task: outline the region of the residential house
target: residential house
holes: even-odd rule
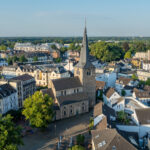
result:
[[[137,75],[139,80],[146,81],[149,77],[150,79],[150,72],[142,70],[137,70]]]
[[[138,85],[138,81],[134,81],[133,79],[124,77],[119,77],[118,80],[116,80],[115,88],[120,95],[121,95],[123,90],[125,91],[125,96],[131,96],[133,92],[133,88],[137,86]]]
[[[102,109],[102,104],[103,106],[102,102],[97,103],[94,107],[93,113],[94,119],[94,127],[97,129],[102,130],[107,128],[107,117],[103,114]]]
[[[133,96],[132,94],[133,98],[134,98],[143,103],[147,105],[150,101],[150,91],[143,91],[136,89],[133,90]]]
[[[4,78],[9,79],[16,76],[16,74],[17,66],[4,66],[2,70],[2,74],[1,72],[2,76],[4,76]]]
[[[136,148],[125,139],[114,129],[105,129],[103,130],[92,130],[92,150],[136,150]]]

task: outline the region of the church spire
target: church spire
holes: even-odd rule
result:
[[[83,38],[81,50],[80,54],[80,58],[79,62],[77,66],[81,68],[89,67],[91,64],[88,59],[89,57],[89,56],[88,41],[87,36],[86,21],[85,19],[85,26]]]

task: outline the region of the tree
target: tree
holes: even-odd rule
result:
[[[57,48],[55,44],[51,45],[51,48],[56,50]]]
[[[129,119],[127,118],[127,114],[123,111],[119,111],[117,114],[117,116],[118,120],[126,124],[130,123],[129,122]]]
[[[76,145],[70,148],[68,149],[71,150],[85,150],[85,148],[79,145]]]
[[[145,83],[147,83],[145,84],[150,86],[150,78],[148,78]]]
[[[79,135],[78,134],[76,138],[77,144],[78,145],[84,145],[84,139],[85,139],[84,135],[80,134]]]
[[[20,127],[15,125],[12,120],[13,118],[12,116],[8,115],[4,117],[3,118],[0,114],[0,149],[3,150],[18,150],[18,145],[22,145],[23,143],[21,137],[21,129]]]
[[[8,65],[12,65],[13,63],[13,61],[11,57],[8,57],[7,61]]]
[[[13,62],[15,62],[19,61],[19,58],[16,56],[13,57]]]
[[[124,54],[122,48],[116,44],[114,43],[98,42],[97,43],[91,44],[90,49],[91,49],[90,53],[97,58],[104,62],[108,62],[121,59],[121,57],[122,59]]]
[[[57,63],[59,63],[63,60],[60,58],[61,57],[55,59],[56,64]]]
[[[46,128],[48,125],[52,120],[54,116],[53,107],[53,99],[46,94],[44,95],[40,92],[38,91],[34,93],[35,94],[31,96],[24,101],[24,105],[23,114],[25,117],[27,121],[28,119],[30,123],[33,127],[42,128]]]
[[[27,60],[25,56],[23,55],[19,58],[19,62],[24,63],[22,62],[27,62]]]
[[[38,61],[38,57],[36,56],[34,56],[33,59],[33,61]]]
[[[129,51],[128,50],[125,54],[124,58],[126,59],[130,59],[131,57],[131,52]]]
[[[121,93],[122,96],[125,96],[126,94],[125,90],[122,90]]]
[[[124,42],[122,45],[124,51],[126,52],[130,49],[129,46],[128,42]]]
[[[133,80],[137,80],[138,78],[136,74],[133,74],[132,77]]]
[[[0,50],[7,50],[7,47],[4,45],[0,45]]]

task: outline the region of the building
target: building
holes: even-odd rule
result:
[[[50,81],[49,88],[51,88],[52,94],[54,98],[56,107],[56,120],[66,118],[77,115],[78,114],[84,113],[89,111],[89,107],[93,107],[95,105],[96,95],[96,87],[95,72],[95,68],[88,59],[89,55],[88,45],[87,34],[86,28],[85,28],[81,52],[80,59],[79,63],[75,66],[74,73],[74,77],[57,79],[53,80]]]
[[[104,103],[110,107],[112,107],[112,105],[116,103],[118,98],[122,97],[116,92],[114,88],[108,88],[104,93],[103,95]]]
[[[17,68],[16,66],[4,66],[2,70],[2,71],[1,75],[5,77],[3,78],[9,79],[16,76],[16,72]]]
[[[83,41],[81,49],[80,59],[79,63],[75,66],[74,71],[74,76],[79,78],[79,79],[83,86],[83,91],[88,95],[89,99],[89,103],[90,107],[93,107],[95,105],[96,89],[96,81],[95,76],[96,76],[95,72],[95,68],[93,64],[90,62],[88,58],[89,58],[88,42],[87,38],[87,34],[86,27],[84,33]]]
[[[114,129],[105,129],[103,130],[93,130],[92,133],[92,150],[136,150],[136,148],[132,145],[125,139]]]
[[[17,110],[18,108],[18,99],[17,90],[16,90],[10,85],[6,83],[7,84],[0,85],[0,114],[4,114],[8,112],[10,110]]]
[[[132,93],[133,98],[134,98],[143,103],[147,105],[150,101],[150,91],[141,91],[137,89],[134,89],[133,94]]]
[[[148,52],[136,52],[135,56],[133,57],[137,59],[150,60],[150,50],[146,51]]]
[[[94,127],[97,129],[102,130],[107,128],[107,117],[103,114],[102,109],[102,104],[103,106],[102,102],[97,103],[94,107],[93,113],[94,119]]]
[[[117,80],[116,81],[115,88],[120,95],[122,95],[122,91],[124,90],[125,91],[125,95],[123,96],[132,96],[133,90],[133,88],[137,86],[138,85],[138,81],[134,81],[133,79],[124,77],[121,77]]]
[[[150,60],[143,60],[142,65],[142,69],[143,69],[147,71],[149,71],[150,69]]]
[[[142,70],[137,70],[137,75],[139,80],[146,81],[149,77],[150,79],[150,72]]]
[[[18,103],[20,109],[23,105],[23,101],[30,96],[33,95],[36,90],[36,86],[35,79],[31,76],[27,74],[23,74],[25,75],[18,76],[13,78],[9,80],[9,84],[14,87],[17,91],[18,95]]]

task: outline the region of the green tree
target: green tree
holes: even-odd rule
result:
[[[70,44],[68,49],[71,50],[75,50],[76,48],[75,44],[73,43]]]
[[[33,59],[33,61],[38,61],[38,57],[36,56],[34,56]]]
[[[67,149],[70,150],[85,150],[85,148],[79,145],[77,145],[73,146],[74,147]]]
[[[4,45],[0,45],[0,50],[7,50],[7,47]]]
[[[147,83],[145,84],[150,86],[150,78],[148,78],[145,83]]]
[[[117,119],[122,122],[126,124],[130,123],[129,122],[129,119],[127,118],[127,114],[123,111],[121,111],[117,113]]]
[[[55,50],[57,49],[56,45],[54,44],[55,45],[51,45],[51,48]]]
[[[24,63],[22,62],[27,62],[27,60],[25,56],[23,55],[19,58],[19,62]]]
[[[15,62],[19,61],[19,58],[16,56],[15,56],[11,59],[13,59],[13,62]]]
[[[84,145],[84,139],[85,139],[84,135],[80,134],[76,136],[77,145]]]
[[[21,129],[20,127],[15,125],[12,120],[13,117],[9,115],[8,115],[4,117],[3,118],[0,114],[0,149],[3,150],[18,150],[18,145],[22,145],[23,143],[21,137]]]
[[[7,61],[8,65],[12,65],[13,63],[13,59],[10,57],[8,57]]]
[[[122,90],[121,93],[122,96],[125,96],[126,94],[125,90]]]
[[[137,80],[138,78],[136,74],[133,74],[132,77],[133,80]]]
[[[124,51],[127,52],[130,48],[128,42],[124,42],[122,45]]]
[[[90,49],[91,49],[90,53],[97,58],[103,61],[103,62],[107,62],[121,59],[123,56],[123,51],[121,47],[114,43],[98,42],[97,43],[91,44]]]
[[[129,51],[128,50],[125,54],[124,58],[126,59],[130,59],[131,57],[131,52]]]
[[[38,91],[34,93],[35,94],[31,96],[24,101],[24,105],[23,114],[25,117],[27,121],[28,119],[30,123],[33,127],[42,128],[46,128],[48,125],[52,120],[54,116],[53,107],[53,99],[46,94],[44,95],[40,92]]]
[[[63,60],[60,58],[61,57],[55,59],[56,64],[57,63],[59,63]]]

